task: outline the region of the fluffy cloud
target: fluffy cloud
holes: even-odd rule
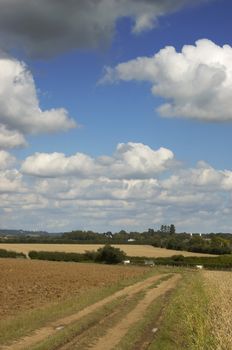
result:
[[[0,194],[11,193],[15,194],[19,192],[23,192],[25,191],[25,187],[23,184],[22,179],[22,175],[18,170],[13,168],[14,167],[16,163],[16,159],[6,151],[0,150]],[[4,206],[4,199],[2,203]]]
[[[134,23],[132,30],[135,34],[142,31],[152,29],[155,25],[158,17],[176,10],[185,5],[198,3],[204,0],[126,0],[92,0],[84,1],[68,0],[64,1],[46,0],[29,0],[0,0],[0,35],[1,43],[6,47],[24,47],[31,55],[38,56],[45,56],[50,55],[70,49],[76,48],[95,47],[110,40],[114,31],[115,24],[118,19],[124,17],[129,17],[133,19]]]
[[[112,161],[111,168],[110,172],[116,176],[121,177],[131,177],[136,178],[151,177],[155,174],[166,170],[170,166],[171,162],[174,158],[174,153],[170,150],[165,148],[161,148],[157,150],[152,150],[150,147],[140,143],[134,143],[130,142],[126,144],[122,143],[118,145],[115,153],[111,160]]]
[[[28,144],[27,143],[23,135],[19,132],[15,130],[8,130],[4,125],[0,125],[0,149],[8,149],[18,147],[24,147]]]
[[[88,156],[84,154],[78,153],[73,156],[67,157],[62,153],[53,153],[49,154],[45,153],[36,153],[25,160],[22,165],[22,172],[32,175],[44,177],[55,177],[71,175],[84,176],[91,175],[94,171],[95,164],[93,159]]]
[[[215,189],[223,191],[228,191],[232,190],[232,171],[228,170],[218,170],[214,168],[205,162],[200,161],[195,168],[185,169],[180,169],[178,173],[172,174],[169,178],[162,181],[162,187],[167,190],[171,190],[175,189],[176,192],[185,188],[192,192],[196,191],[197,192],[202,191],[206,192],[210,192]]]
[[[174,222],[178,230],[209,231],[230,231],[232,207],[232,170],[215,169],[204,161],[198,162],[195,167],[187,168],[179,163],[175,167],[175,157],[172,151],[164,148],[153,150],[147,145],[129,142],[125,144],[119,144],[111,157],[107,156],[93,158],[88,155],[79,153],[72,156],[66,156],[60,153],[42,154],[38,153],[26,158],[21,165],[21,170],[13,169],[17,162],[5,151],[0,151],[0,209],[1,225],[6,225],[10,221],[13,227],[20,227],[32,229],[63,230],[79,228],[101,230],[118,230],[123,228],[129,230],[140,230],[150,227],[158,227],[163,223]],[[43,226],[41,226],[41,217],[43,217]]]
[[[10,167],[11,167],[11,165],[15,162],[15,158],[8,153],[8,152],[1,150],[0,151],[0,170],[6,169]]]
[[[14,195],[18,193],[19,192],[24,192],[27,190],[26,189],[22,181],[22,176],[17,170],[13,169],[13,170],[0,171],[0,194],[13,193]]]
[[[21,134],[36,133],[45,133],[54,132],[62,130],[66,130],[75,126],[75,122],[69,118],[66,110],[62,108],[42,111],[40,108],[35,85],[32,75],[24,63],[6,56],[5,54],[0,57],[0,141],[7,146],[6,139],[4,142],[4,135],[6,135],[12,139],[8,141],[8,146],[18,145],[22,145],[26,142]]]
[[[118,65],[114,68],[106,68],[106,73],[101,82],[113,82],[118,80],[131,81],[129,80],[148,81],[152,84],[152,93],[167,100],[168,102],[160,106],[158,110],[161,115],[167,117],[176,117],[191,118],[206,121],[232,121],[232,104],[231,100],[232,86],[232,47],[228,45],[220,47],[211,41],[206,39],[202,39],[197,41],[195,46],[191,45],[185,45],[181,52],[177,52],[174,47],[169,46],[161,50],[152,57],[141,57]]]
[[[62,108],[42,111],[39,106],[39,102],[33,77],[31,73],[24,63],[10,57],[4,53],[0,53],[0,149],[9,149],[17,147],[25,147],[27,143],[24,137],[28,134],[45,133],[50,133],[67,130],[76,126],[76,123],[68,116],[68,112]]]
[[[50,154],[42,153],[37,153],[27,158],[23,163],[21,168],[24,173],[37,176],[47,177],[68,176],[73,175],[81,177],[93,177],[100,176],[112,178],[136,178],[151,177],[157,173],[162,172],[168,168],[173,160],[174,157],[173,152],[165,148],[161,148],[156,151],[147,146],[140,143],[134,143],[130,142],[126,144],[122,143],[118,145],[116,151],[112,157],[103,156],[95,159],[81,153],[68,157],[61,153],[54,153]]]

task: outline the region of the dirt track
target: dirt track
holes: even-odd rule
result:
[[[30,349],[37,343],[55,334],[58,330],[60,326],[65,327],[87,315],[91,314],[105,305],[122,296],[131,296],[141,291],[146,291],[145,297],[141,300],[133,311],[132,311],[121,320],[121,323],[112,328],[108,333],[95,344],[94,343],[92,349],[98,350],[102,350],[102,344],[104,344],[104,348],[108,350],[118,343],[135,321],[136,322],[142,316],[151,302],[171,289],[175,287],[176,283],[180,279],[180,275],[175,275],[168,280],[161,283],[158,287],[154,287],[153,284],[160,279],[163,275],[158,275],[146,279],[146,280],[125,288],[102,300],[94,304],[89,306],[75,314],[56,321],[47,326],[37,330],[37,331],[30,335],[23,338],[9,346],[0,347],[1,350],[13,350]],[[61,349],[72,349],[71,343]],[[152,287],[152,289],[147,289]]]
[[[132,325],[142,318],[148,307],[152,302],[160,296],[172,289],[176,286],[177,281],[180,279],[180,275],[176,275],[168,280],[161,283],[157,288],[153,288],[147,292],[145,296],[138,304],[135,309],[134,309],[123,318],[121,322],[107,332],[107,334],[98,340],[99,341],[90,348],[96,350],[103,350],[103,343],[105,349],[110,350],[114,348],[126,334]]]

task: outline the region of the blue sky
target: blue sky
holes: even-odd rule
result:
[[[98,0],[95,4],[96,8],[76,5],[70,0],[62,10],[52,1],[40,0],[41,8],[39,14],[34,0],[27,11],[23,10],[26,0],[8,0],[8,4],[4,0],[0,2],[0,36],[0,73],[3,89],[0,83],[0,102],[3,106],[0,110],[0,195],[1,199],[0,216],[0,228],[42,229],[50,231],[62,231],[81,228],[104,231],[121,229],[138,230],[174,223],[179,231],[197,231],[202,232],[219,231],[230,232],[230,221],[232,206],[231,131],[232,61],[231,18],[232,4],[229,0],[185,1],[177,0],[174,5],[172,1],[132,1]],[[169,117],[156,110],[166,103],[170,104]],[[188,57],[181,49],[186,45],[190,47]],[[73,5],[72,16],[67,15]],[[58,108],[64,108],[66,112],[58,112]],[[143,66],[137,64],[139,56]],[[172,51],[165,50],[169,46],[173,47]],[[15,90],[16,82],[21,91]],[[61,16],[65,9],[67,16]],[[181,57],[181,65],[176,61]]]
[[[229,128],[231,123],[221,124],[217,123],[207,124],[194,121],[172,120],[161,119],[154,110],[160,103],[160,99],[152,97],[150,93],[150,83],[136,83],[118,84],[114,86],[99,86],[97,81],[101,78],[104,65],[113,66],[118,63],[140,56],[150,56],[168,45],[175,46],[178,51],[186,44],[194,44],[196,40],[203,38],[212,39],[217,45],[232,44],[231,33],[232,28],[231,19],[232,4],[228,1],[215,1],[196,6],[192,6],[176,13],[159,19],[159,25],[151,31],[136,36],[131,33],[131,19],[119,20],[116,30],[116,34],[109,47],[103,49],[69,52],[47,60],[34,60],[24,57],[32,71],[35,79],[37,88],[41,90],[40,101],[43,109],[64,106],[82,127],[72,132],[72,139],[70,143],[70,134],[60,134],[52,137],[54,145],[50,145],[51,135],[43,143],[40,138],[31,140],[31,146],[37,151],[59,151],[71,154],[77,151],[86,152],[92,155],[111,154],[118,142],[126,142],[130,140],[147,143],[152,147],[158,147],[162,145],[172,149],[184,160],[193,164],[199,159],[199,147],[201,151],[200,158],[202,157],[216,167],[229,167],[231,162],[230,153],[222,150],[232,145]],[[32,149],[27,149],[25,154],[30,154]]]

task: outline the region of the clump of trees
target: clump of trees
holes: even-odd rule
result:
[[[210,236],[207,235],[201,236],[199,234],[183,236],[182,234],[176,234],[173,236],[167,238],[165,246],[168,249],[183,250],[192,252],[212,254],[220,255],[227,254],[231,253],[232,242],[218,235]]]
[[[161,225],[160,232],[172,235],[175,234],[176,230],[174,224],[170,224],[172,225]]]
[[[95,261],[99,262],[103,262],[109,264],[116,264],[120,263],[127,258],[125,252],[118,248],[113,247],[110,245],[106,245],[103,247],[98,249],[97,252],[95,259]]]

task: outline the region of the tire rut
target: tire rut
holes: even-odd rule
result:
[[[19,339],[11,344],[7,346],[0,346],[0,350],[16,350],[31,349],[33,346],[51,336],[55,335],[60,329],[65,327],[76,321],[80,320],[83,317],[88,315],[110,302],[120,297],[127,295],[133,295],[143,290],[145,290],[161,278],[167,274],[160,274],[147,278],[146,280],[138,282],[134,284],[124,288],[113,294],[87,307],[74,314],[60,319],[53,322],[46,326],[40,328],[33,332],[32,334]],[[102,348],[99,349],[102,350]]]
[[[133,325],[134,324],[143,317],[147,309],[152,302],[160,296],[163,295],[175,287],[177,283],[180,279],[182,275],[176,274],[168,280],[163,282],[155,288],[151,289],[147,291],[145,297],[138,303],[136,307],[123,318],[120,323],[119,323],[114,327],[108,330],[106,334],[102,337],[98,339],[96,343],[89,347],[89,349],[96,350],[102,350],[104,345],[104,349],[110,350],[114,348],[121,340],[126,334]]]

